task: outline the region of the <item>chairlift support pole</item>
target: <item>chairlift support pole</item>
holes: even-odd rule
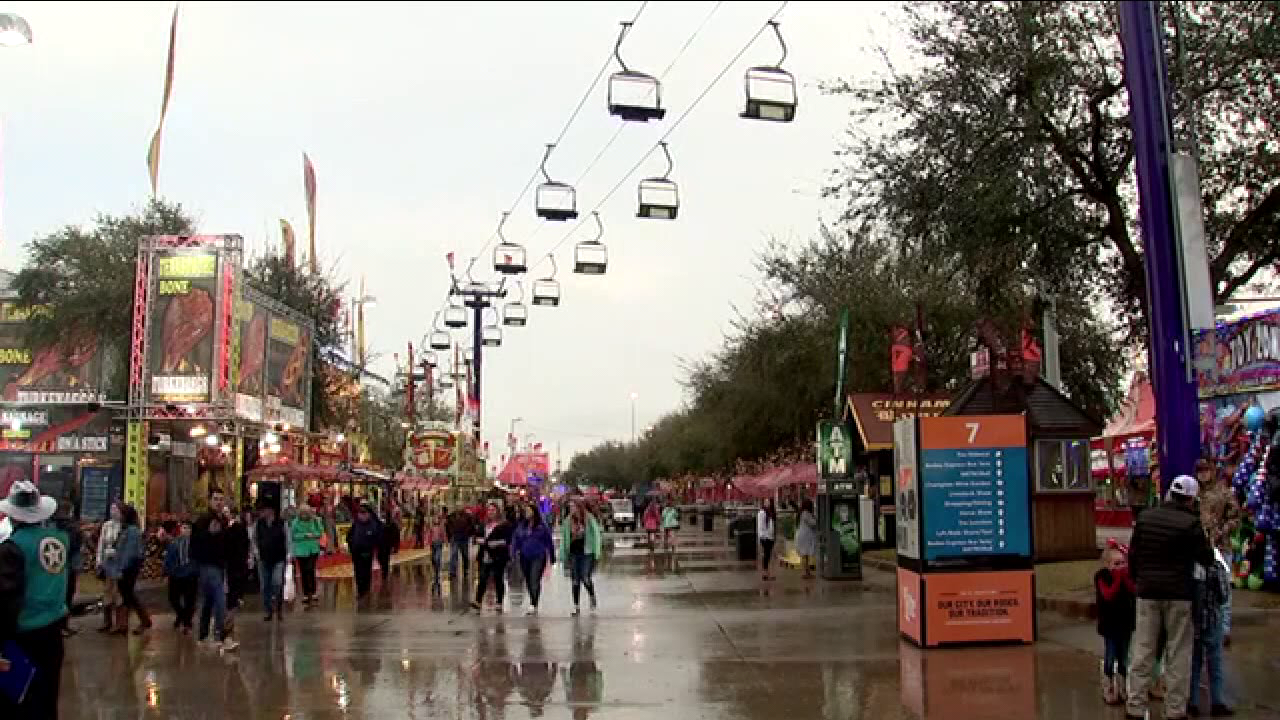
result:
[[[1190,362],[1191,346],[1187,315],[1180,241],[1175,223],[1175,206],[1169,162],[1173,149],[1168,93],[1168,77],[1158,3],[1147,1],[1119,3],[1120,34],[1124,51],[1125,80],[1130,100],[1140,207],[1140,217],[1145,253],[1150,368],[1156,402],[1156,427],[1163,491],[1176,475],[1194,475],[1199,452],[1198,399]]]
[[[483,315],[485,310],[493,305],[493,301],[506,298],[505,281],[493,288],[474,283],[462,288],[455,284],[450,294],[462,297],[464,305],[473,311],[472,333],[473,353],[472,367],[475,399],[476,405],[473,431],[476,442],[481,443],[482,393]]]

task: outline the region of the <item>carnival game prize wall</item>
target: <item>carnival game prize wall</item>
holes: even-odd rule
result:
[[[1023,415],[925,417],[903,425],[896,440],[898,452],[914,457],[899,459],[898,468],[913,477],[899,477],[900,485],[918,490],[919,523],[906,531],[919,533],[916,539],[899,537],[898,605],[900,633],[922,646],[1009,641],[1034,642],[1035,629],[1029,479],[1026,420]],[[903,553],[902,549],[923,549],[917,559]]]

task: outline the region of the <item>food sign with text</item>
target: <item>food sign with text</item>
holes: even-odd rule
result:
[[[218,268],[218,255],[209,252],[195,253],[174,251],[157,253],[154,260],[154,298],[149,325],[149,398],[154,403],[206,403],[212,401],[212,380],[215,360],[214,345],[215,310]]]

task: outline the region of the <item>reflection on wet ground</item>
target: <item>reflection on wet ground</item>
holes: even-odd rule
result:
[[[922,652],[898,640],[890,576],[873,572],[861,583],[804,583],[791,576],[763,586],[749,564],[742,570],[723,549],[719,571],[683,572],[681,559],[631,559],[622,550],[597,576],[601,602],[598,612],[570,618],[569,583],[558,566],[548,575],[541,616],[523,617],[523,591],[512,589],[505,614],[467,612],[468,588],[447,581],[435,594],[426,565],[400,566],[388,587],[375,586],[374,597],[357,606],[349,581],[324,582],[321,608],[290,613],[282,624],[265,624],[256,611],[239,618],[240,651],[230,657],[197,648],[192,640],[158,628],[143,638],[109,639],[87,632],[70,641],[64,678],[64,718],[429,718],[486,719],[562,718],[615,720],[645,718],[893,720],[910,718],[1090,720],[1123,716],[1099,703],[1091,626],[1042,617],[1042,641],[1033,647],[1004,647]],[[1257,661],[1255,669],[1237,668],[1239,684],[1254,693],[1268,692],[1276,655],[1263,650],[1267,627],[1242,628],[1232,660]],[[1257,695],[1251,717],[1275,717]]]

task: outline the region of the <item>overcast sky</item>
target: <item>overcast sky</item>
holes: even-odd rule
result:
[[[176,76],[162,153],[160,194],[193,210],[203,232],[240,232],[252,249],[278,241],[278,218],[287,218],[305,239],[306,219],[300,157],[308,151],[318,174],[318,239],[322,262],[348,281],[352,295],[362,275],[379,304],[368,312],[369,342],[389,374],[392,354],[423,338],[449,284],[444,254],[455,250],[462,261],[478,252],[536,168],[545,144],[554,139],[613,46],[620,21],[634,15],[640,3],[185,3],[180,14]],[[502,447],[511,419],[566,459],[605,438],[629,439],[634,391],[638,430],[682,404],[679,359],[701,357],[719,345],[735,306],[750,308],[757,279],[752,260],[770,237],[797,241],[813,234],[827,207],[817,196],[847,118],[847,102],[818,94],[817,80],[871,75],[879,66],[871,45],[899,46],[883,15],[892,8],[878,3],[792,2],[779,17],[790,51],[786,64],[801,85],[799,113],[792,124],[742,120],[742,75],[748,65],[775,63],[779,49],[771,34],[762,34],[669,137],[682,203],[677,222],[636,219],[636,181],[664,171],[661,155],[652,156],[600,207],[611,264],[604,278],[572,275],[572,241],[591,237],[593,226],[583,226],[557,253],[564,303],[558,308],[531,308],[529,327],[506,329],[503,347],[485,353],[484,438]],[[170,3],[48,3],[10,2],[0,9],[25,15],[34,30],[33,46],[0,49],[0,140],[3,175],[0,216],[0,266],[17,269],[29,238],[102,211],[125,212],[149,195],[144,154],[159,113]],[[651,2],[622,48],[631,67],[658,75],[702,23],[706,24],[664,79],[664,122],[628,125],[577,187],[584,217],[694,101],[778,6],[770,2]],[[607,113],[604,82],[598,84],[548,165],[554,178],[574,183],[621,124]],[[505,233],[540,259],[574,227],[537,219],[530,193],[516,207]],[[488,254],[477,264],[477,279],[492,273]],[[529,273],[538,278],[551,270],[544,261]]]

